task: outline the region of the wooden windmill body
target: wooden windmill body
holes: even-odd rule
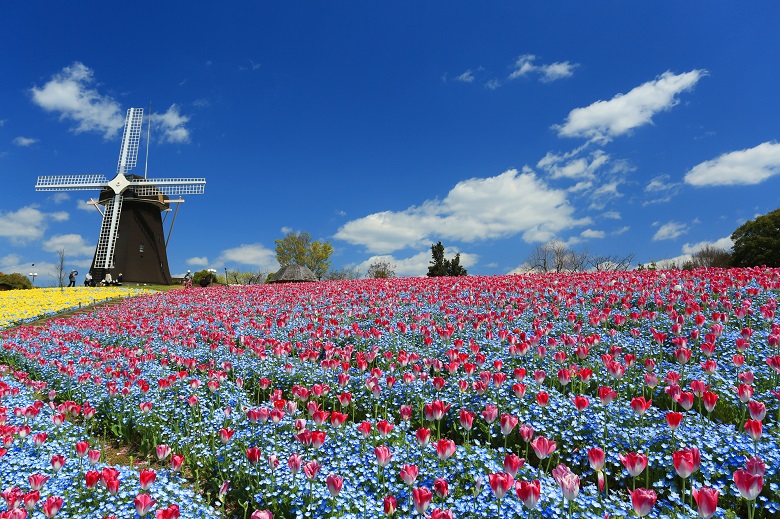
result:
[[[92,278],[97,281],[103,280],[109,272],[115,280],[120,272],[124,281],[143,283],[170,284],[171,278],[166,249],[173,223],[167,237],[163,229],[162,213],[171,211],[171,205],[175,205],[174,217],[183,198],[171,199],[170,195],[203,194],[205,186],[205,178],[169,178],[151,179],[127,173],[136,166],[143,119],[143,108],[130,108],[127,113],[116,176],[109,180],[105,175],[67,175],[38,177],[36,191],[72,191],[101,190],[98,200],[92,202],[102,214],[102,222],[97,245],[91,268]]]

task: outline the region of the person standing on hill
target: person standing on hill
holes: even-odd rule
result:
[[[75,287],[76,285],[76,278],[78,274],[77,270],[72,270],[69,274],[69,282],[68,287]]]

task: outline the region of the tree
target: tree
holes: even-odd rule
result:
[[[731,261],[733,266],[740,267],[758,266],[765,265],[769,267],[780,267],[780,207],[778,209],[749,221],[737,228],[731,236],[733,243]]]
[[[294,233],[290,232],[283,239],[275,240],[276,246],[277,261],[282,267],[294,264],[305,266],[311,270],[318,279],[322,279],[327,272],[330,266],[330,261],[329,259],[333,252],[333,247],[329,242],[312,241],[311,237],[308,232]]]
[[[616,255],[593,255],[588,258],[588,264],[597,271],[624,271],[630,268],[635,256],[632,252],[624,256]]]
[[[353,280],[360,279],[360,271],[357,267],[351,268],[343,267],[337,270],[329,270],[324,277],[324,279],[335,281],[340,280]]]
[[[15,273],[7,274],[0,273],[0,283],[11,285],[12,289],[32,289],[32,284],[29,278],[19,273]]]
[[[64,288],[65,270],[65,250],[64,248],[57,251],[58,259],[55,265],[55,273],[54,277],[58,284],[59,288]]]
[[[691,262],[693,263],[694,267],[707,267],[728,268],[731,264],[731,255],[727,250],[716,247],[712,245],[706,245],[694,253],[693,253]]]
[[[379,279],[395,277],[395,271],[396,265],[392,264],[388,261],[376,261],[370,265],[367,272],[367,277],[370,278],[379,278]]]
[[[467,272],[465,268],[460,265],[460,255],[458,252],[453,260],[447,260],[444,256],[444,246],[440,241],[436,244],[431,246],[432,255],[432,259],[429,266],[427,275],[428,277],[451,276],[466,276]]]

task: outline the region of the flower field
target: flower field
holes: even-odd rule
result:
[[[777,316],[780,270],[698,270],[449,278],[370,280],[197,289],[137,296],[112,307],[49,322],[45,327],[20,327],[0,332],[0,484],[5,502],[0,518],[46,517],[267,518],[486,517],[780,517],[780,406],[780,321]]]
[[[53,315],[61,311],[90,305],[102,301],[122,297],[128,297],[146,292],[140,289],[133,289],[117,287],[102,287],[98,288],[77,287],[64,289],[56,288],[40,288],[28,290],[13,290],[0,292],[0,329],[15,323],[21,323],[33,320],[48,315]]]

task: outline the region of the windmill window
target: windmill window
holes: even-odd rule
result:
[[[139,253],[143,254],[144,252],[144,246],[143,244],[139,244]]]

